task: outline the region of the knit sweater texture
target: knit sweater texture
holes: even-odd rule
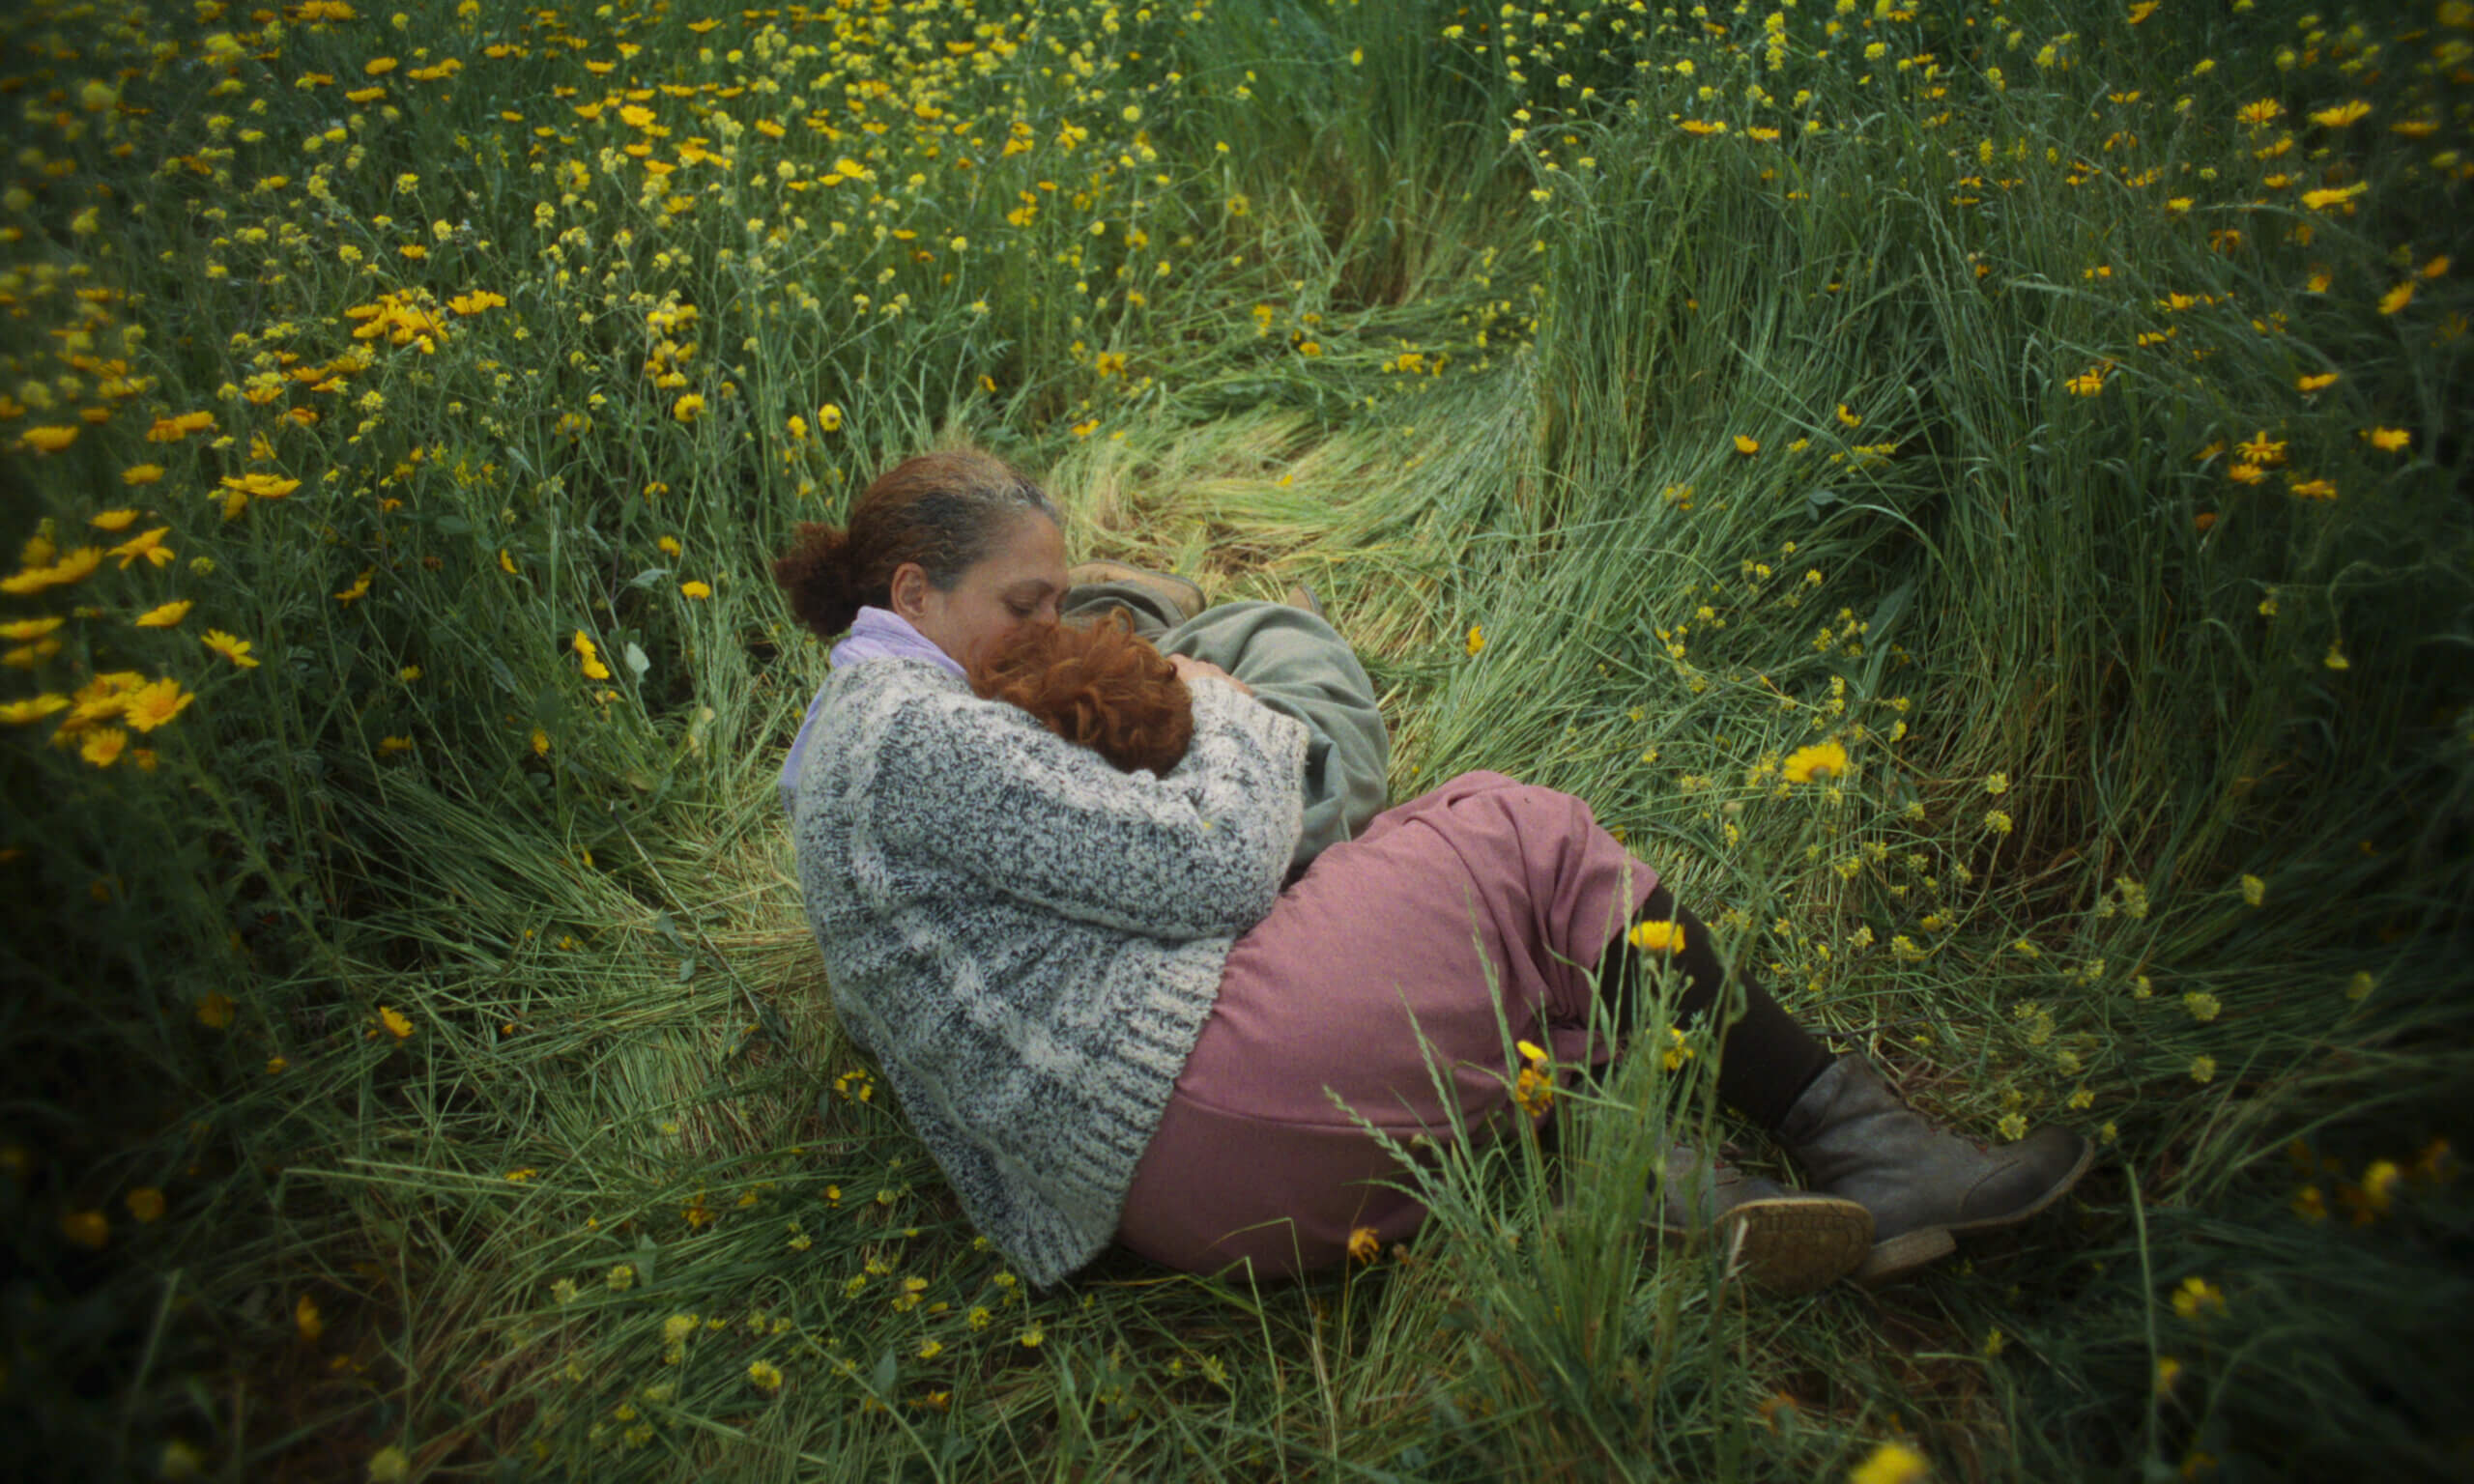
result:
[[[804,762],[791,823],[800,885],[842,1024],[873,1056],[972,1221],[1034,1287],[1050,1287],[1089,1262],[1111,1241],[1134,1173],[1214,1005],[1230,946],[1272,909],[1302,828],[1305,726],[1211,676],[1189,680],[1195,728],[1186,757],[1165,775],[1121,772],[1091,750],[1062,741],[1019,707],[975,697],[964,681],[917,659],[890,658],[835,670]]]

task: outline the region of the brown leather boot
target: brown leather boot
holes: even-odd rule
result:
[[[1179,616],[1177,621],[1189,620],[1200,613],[1207,602],[1200,586],[1186,578],[1156,572],[1114,561],[1092,560],[1068,568],[1068,580],[1071,586],[1108,583],[1133,585],[1152,595]]]
[[[1735,1167],[1724,1145],[1715,1160],[1687,1145],[1678,1144],[1669,1151],[1656,1190],[1648,1197],[1644,1219],[1663,1244],[1678,1241],[1696,1231],[1712,1230],[1727,1254],[1729,1274],[1776,1295],[1809,1293],[1850,1274],[1865,1260],[1873,1241],[1873,1218],[1863,1206],[1852,1200],[1788,1188]]]
[[[1284,600],[1287,606],[1299,608],[1318,617],[1325,617],[1324,612],[1310,587],[1303,583],[1291,587]]]
[[[2084,1137],[2048,1124],[2017,1143],[1990,1149],[1935,1127],[1902,1101],[1866,1059],[1840,1055],[1805,1088],[1774,1133],[1821,1190],[1858,1201],[1872,1214],[1872,1250],[1853,1276],[1868,1285],[1896,1277],[1954,1251],[1956,1234],[2018,1224],[2047,1209],[2072,1186],[2092,1161],[2093,1146]]]

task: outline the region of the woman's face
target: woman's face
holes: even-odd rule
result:
[[[1036,621],[1056,622],[1067,583],[1065,549],[1057,524],[1039,512],[1025,511],[1017,516],[990,555],[966,570],[950,592],[939,592],[927,583],[925,570],[916,563],[904,563],[893,576],[891,596],[895,611],[964,667],[1024,624]]]

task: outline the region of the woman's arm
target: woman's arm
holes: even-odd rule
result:
[[[1003,893],[1069,917],[1171,941],[1244,933],[1263,918],[1278,897],[1302,822],[1301,763],[1307,729],[1300,722],[1252,703],[1230,685],[1207,678],[1193,683],[1194,732],[1185,759],[1165,778],[1121,773],[1095,752],[1057,739],[1017,708],[973,698],[939,697],[906,706],[884,731],[869,791],[877,831],[889,845],[929,856]]]

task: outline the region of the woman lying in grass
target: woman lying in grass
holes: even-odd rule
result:
[[[1860,1056],[1833,1057],[1740,968],[1731,985],[1700,923],[1570,795],[1477,771],[1384,811],[1386,741],[1366,675],[1336,630],[1304,606],[1203,602],[1193,585],[1130,569],[1067,569],[1057,510],[1039,486],[993,458],[965,450],[905,460],[869,485],[843,529],[809,524],[773,570],[803,625],[840,644],[782,780],[806,906],[844,1025],[871,1052],[973,1221],[1036,1286],[1060,1282],[1113,1241],[1176,1269],[1209,1271],[1245,1259],[1263,1276],[1336,1266],[1357,1228],[1398,1241],[1425,1217],[1391,1157],[1329,1095],[1402,1141],[1517,1117],[1504,1034],[1550,1047],[1558,1064],[1604,1066],[1615,1050],[1590,1033],[1597,995],[1629,1027],[1645,952],[1668,953],[1683,984],[1677,1019],[1702,1014],[1740,986],[1745,1007],[1718,1046],[1719,1094],[1776,1135],[1819,1189],[1795,1193],[1685,1147],[1671,1151],[1644,1218],[1660,1235],[1711,1230],[1752,1280],[1782,1291],[1896,1276],[1954,1249],[1953,1234],[2020,1222],[2055,1202],[2088,1165],[2088,1142],[2056,1127],[1993,1153],[1936,1128],[1903,1104]],[[1165,656],[1186,698],[1187,736],[1170,761],[1165,731],[1144,737],[1166,767],[1122,768],[1071,737],[1106,743],[1134,706],[1048,700],[1041,715],[974,691],[1023,645],[1057,644],[1070,670],[1116,640],[1020,634],[1113,608]],[[1137,652],[1125,675],[1168,713],[1175,692]],[[1417,1038],[1421,1029],[1450,1075],[1444,1107]]]

